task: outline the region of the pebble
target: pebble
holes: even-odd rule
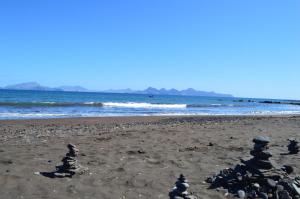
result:
[[[261,188],[260,187],[260,185],[258,183],[254,183],[253,186],[257,189]]]
[[[277,183],[273,180],[271,179],[267,179],[267,182],[269,186],[274,188],[274,186],[275,188]]]
[[[237,193],[239,198],[245,198],[246,196],[245,191],[241,190],[240,189]]]
[[[34,172],[34,175],[40,175],[40,172]]]
[[[266,144],[270,142],[270,138],[266,136],[258,136],[254,138],[253,141],[255,143],[259,143]]]
[[[263,192],[260,192],[259,195],[260,198],[264,199],[268,199],[268,194]]]
[[[283,191],[284,189],[285,188],[281,185],[277,185],[276,188],[278,191]]]

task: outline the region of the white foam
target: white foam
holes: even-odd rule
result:
[[[185,104],[160,104],[142,103],[128,102],[124,103],[114,102],[107,102],[102,104],[104,105],[102,106],[113,107],[117,107],[134,108],[164,108],[171,109],[169,108],[179,109],[177,108],[182,109],[187,107],[187,105]]]
[[[7,112],[9,113],[5,112],[7,113],[3,112],[5,113],[0,113],[0,118],[36,118],[53,117],[57,117],[68,116],[65,114],[58,114],[42,113],[15,113]]]

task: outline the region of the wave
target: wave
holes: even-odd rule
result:
[[[76,106],[97,107],[111,107],[130,108],[185,108],[188,106],[185,104],[156,104],[146,103],[126,102],[122,103],[122,102],[75,102],[0,102],[0,107],[2,106],[21,107],[27,108],[34,107],[72,107]]]
[[[17,119],[50,118],[61,118],[84,117],[105,117],[134,116],[237,116],[235,115],[251,116],[260,115],[258,116],[269,115],[300,115],[300,111],[251,111],[247,112],[237,112],[231,113],[227,112],[215,113],[196,112],[198,113],[184,112],[180,112],[158,113],[160,112],[154,113],[100,113],[80,113],[76,114],[68,113],[24,113],[0,112],[0,120],[7,119]]]
[[[51,113],[17,113],[3,112],[5,113],[0,113],[0,118],[50,118],[55,117],[53,118],[60,117],[66,117],[71,116],[67,114]]]
[[[160,104],[142,103],[128,102],[124,103],[114,102],[106,102],[102,104],[104,105],[102,106],[108,107],[112,107],[135,108],[170,108],[185,108],[188,106],[185,104]]]
[[[102,103],[98,102],[82,102],[84,103],[78,102],[41,102],[0,102],[0,106],[4,106],[21,107],[60,107],[77,106],[93,106],[102,107],[103,105]]]
[[[224,106],[224,103],[223,105],[221,104],[189,104],[188,103],[187,108],[197,108],[212,107],[217,107]]]
[[[189,104],[188,103],[187,108],[206,108],[221,107],[245,107],[245,106],[237,104]]]
[[[242,105],[224,104],[167,104],[157,103],[135,102],[0,102],[0,107],[3,106],[24,108],[37,107],[104,107],[127,108],[131,108],[160,109],[177,109],[193,108],[197,108],[230,107],[239,107]]]

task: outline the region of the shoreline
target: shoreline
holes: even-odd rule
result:
[[[13,123],[18,122],[22,123],[26,123],[38,121],[45,122],[50,121],[48,122],[61,121],[85,121],[92,121],[101,120],[105,121],[110,120],[117,120],[119,121],[123,119],[126,120],[132,121],[137,120],[137,121],[146,119],[146,118],[151,120],[155,119],[174,118],[191,118],[189,117],[198,118],[270,118],[279,118],[300,117],[300,114],[279,114],[251,115],[225,115],[227,114],[221,115],[222,114],[218,115],[149,115],[127,116],[102,116],[80,117],[71,117],[49,118],[29,118],[7,119],[0,119],[0,124],[5,124],[6,122]]]

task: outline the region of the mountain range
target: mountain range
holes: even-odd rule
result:
[[[55,88],[43,86],[36,82],[27,82],[25,83],[5,86],[5,87],[1,89],[20,90],[27,90],[48,91],[61,91],[82,92],[94,92],[115,93],[121,93],[138,94],[159,95],[171,95],[192,96],[199,96],[220,97],[233,97],[233,95],[229,94],[225,94],[213,92],[213,91],[209,92],[205,91],[199,91],[192,88],[190,88],[183,90],[169,89],[161,88],[163,89],[158,89],[151,87],[148,88],[144,90],[139,90],[125,89],[113,90],[113,89],[102,91],[95,91],[84,88],[80,86],[67,86],[53,87]]]
[[[199,91],[192,88],[190,88],[183,90],[169,89],[161,88],[163,89],[158,89],[151,87],[147,88],[147,89],[139,91],[129,89],[113,90],[106,90],[102,92],[113,93],[126,93],[139,94],[158,95],[173,95],[192,96],[200,96],[219,97],[233,97],[233,95],[229,94],[218,93],[211,91],[212,92],[203,91]]]
[[[46,91],[65,91],[82,92],[86,92],[89,90],[79,86],[66,86],[54,87],[54,88],[43,86],[39,84],[36,82],[25,82],[27,83],[22,83],[18,84],[5,86],[5,87],[1,89],[19,90],[29,90]]]

